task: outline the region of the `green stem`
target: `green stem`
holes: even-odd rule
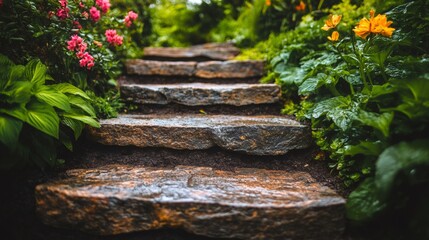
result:
[[[365,88],[368,88],[368,84],[366,80],[364,69],[364,60],[360,52],[357,50],[356,45],[356,40],[353,34],[352,37],[352,44],[353,50],[359,61],[359,70],[360,76],[364,85]]]
[[[341,96],[340,92],[338,91],[334,85],[328,85],[327,87],[330,92],[335,96]]]
[[[338,48],[338,45],[335,45],[333,42],[332,44],[336,52],[337,53],[338,53],[342,60],[347,64],[348,68],[350,68],[350,66],[349,64],[346,60],[341,52]],[[353,87],[351,83],[348,82],[349,84],[350,89],[352,94],[354,95],[355,92]]]
[[[318,6],[318,8],[316,9],[320,10],[324,2],[324,0],[320,0]]]

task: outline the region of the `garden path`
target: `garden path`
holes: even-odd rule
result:
[[[36,186],[37,210],[44,223],[52,226],[75,229],[99,235],[109,235],[157,229],[165,227],[180,228],[195,234],[218,238],[263,239],[335,239],[340,237],[344,229],[344,199],[308,172],[268,167],[272,163],[288,165],[288,161],[279,162],[268,158],[288,155],[294,151],[306,151],[311,144],[310,128],[287,116],[278,115],[281,98],[281,90],[276,84],[259,84],[259,78],[264,74],[264,63],[260,61],[237,61],[229,60],[239,53],[238,49],[229,44],[206,44],[184,49],[170,48],[146,48],[144,60],[130,60],[126,62],[127,75],[119,80],[122,96],[124,100],[137,106],[137,110],[112,119],[102,120],[100,129],[90,129],[87,134],[91,140],[102,144],[106,150],[121,146],[130,146],[128,155],[140,156],[142,163],[130,165],[120,161],[110,164],[83,169],[68,170],[66,178]],[[170,161],[170,164],[146,164],[144,159],[150,151],[162,153],[169,150],[171,155],[158,155],[158,159],[150,159],[151,163]],[[249,162],[241,164],[217,156],[216,152],[222,152],[243,158],[249,158]],[[171,159],[184,153],[197,154],[204,157],[196,161],[188,159],[171,163]],[[268,163],[252,164],[253,159],[259,158]]]

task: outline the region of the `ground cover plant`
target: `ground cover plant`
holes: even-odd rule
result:
[[[420,10],[428,7],[427,1],[380,2],[374,1],[365,1],[360,7],[347,0],[329,10],[323,20],[315,21],[311,18],[293,31],[286,33],[283,48],[278,54],[271,58],[273,69],[272,77],[285,88],[285,93],[290,99],[283,112],[294,114],[300,119],[311,123],[314,139],[322,151],[317,157],[330,159],[330,166],[344,181],[345,185],[352,188],[359,186],[349,197],[347,206],[349,219],[355,224],[371,224],[383,229],[389,228],[393,234],[384,237],[406,237],[396,234],[399,230],[409,230],[406,235],[415,239],[423,239],[429,236],[427,222],[428,210],[424,201],[429,184],[429,176],[427,169],[429,158],[427,147],[429,127],[428,116],[429,112],[428,97],[429,87],[428,63],[428,15]],[[363,10],[367,12],[359,17]]]
[[[36,165],[40,167],[52,166],[59,162],[56,155],[59,143],[71,150],[72,144],[79,136],[85,125],[98,126],[97,118],[105,118],[114,117],[121,106],[115,80],[121,70],[119,59],[137,55],[137,37],[142,31],[142,24],[138,19],[138,14],[131,9],[120,8],[114,9],[110,0],[88,0],[84,1],[66,0],[45,0],[29,1],[5,0],[0,3],[0,38],[1,70],[0,110],[2,121],[0,139],[0,147],[2,151],[2,167],[6,168]]]

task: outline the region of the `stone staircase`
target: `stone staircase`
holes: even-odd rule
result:
[[[201,159],[202,163],[185,165],[177,163],[169,167],[121,164],[105,165],[93,168],[68,170],[65,178],[36,186],[36,198],[37,212],[45,224],[56,227],[74,229],[98,235],[111,235],[164,228],[180,228],[192,233],[217,238],[262,239],[337,239],[341,237],[345,225],[344,208],[345,200],[332,190],[316,180],[308,172],[253,168],[215,169]],[[139,111],[121,115],[116,119],[101,120],[101,129],[89,129],[88,136],[93,141],[114,148],[132,146],[133,152],[173,149],[173,155],[188,151],[210,151],[214,149],[251,158],[261,158],[287,155],[289,151],[308,148],[312,143],[309,128],[287,116],[259,114],[269,108],[277,108],[280,100],[280,88],[273,84],[258,84],[257,79],[263,75],[264,64],[260,61],[230,61],[240,51],[229,44],[208,44],[187,48],[145,48],[145,57],[151,60],[130,60],[126,62],[127,75],[119,80],[123,99],[139,106]],[[212,113],[211,109],[227,109],[228,114]],[[160,159],[152,160],[162,162],[166,157],[160,154]],[[245,109],[260,109],[255,112]],[[147,107],[151,114],[145,114]]]

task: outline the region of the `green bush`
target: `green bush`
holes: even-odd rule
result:
[[[81,90],[68,83],[53,84],[47,85],[46,81],[54,80],[46,73],[47,67],[37,60],[32,60],[26,65],[16,65],[4,56],[0,54],[0,149],[2,153],[2,159],[0,163],[0,168],[26,167],[33,165],[43,168],[47,166],[53,166],[58,163],[56,156],[58,144],[62,143],[67,149],[72,150],[72,142],[78,138],[86,124],[99,128],[94,111],[88,101],[90,97]]]

